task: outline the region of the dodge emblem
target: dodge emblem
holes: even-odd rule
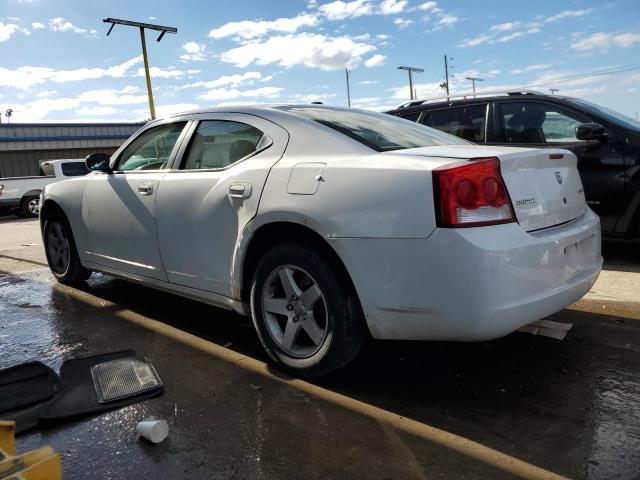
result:
[[[557,182],[561,185],[563,182],[563,178],[560,172],[558,171],[556,171],[555,174]]]

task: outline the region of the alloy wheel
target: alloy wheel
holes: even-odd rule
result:
[[[70,261],[70,254],[69,241],[64,228],[59,222],[53,222],[48,229],[47,242],[47,249],[51,267],[57,274],[64,274],[68,269]]]
[[[262,295],[262,309],[267,329],[269,334],[283,352],[289,356],[297,358],[306,358],[316,353],[324,344],[330,329],[327,306],[324,295],[316,282],[310,274],[301,268],[291,265],[284,265],[276,268],[268,276],[264,285]]]

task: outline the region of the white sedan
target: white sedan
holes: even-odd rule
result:
[[[77,284],[95,270],[249,315],[271,361],[302,376],[321,375],[343,366],[355,356],[368,336],[382,339],[477,341],[498,338],[580,300],[595,282],[601,267],[599,219],[586,205],[574,154],[564,150],[482,147],[397,117],[357,110],[311,105],[228,107],[189,112],[147,124],[110,157],[96,153],[87,157],[90,175],[48,186],[43,194],[41,221],[48,263],[58,281]]]

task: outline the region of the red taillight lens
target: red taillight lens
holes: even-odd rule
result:
[[[437,224],[441,227],[460,227],[489,225],[507,223],[515,221],[513,209],[500,172],[500,164],[498,158],[487,158],[485,159],[473,159],[467,162],[440,167],[433,170],[434,197],[436,202]]]

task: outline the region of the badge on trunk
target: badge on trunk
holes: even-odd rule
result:
[[[556,171],[555,174],[557,182],[561,185],[563,182],[563,178],[560,172],[558,171]]]

